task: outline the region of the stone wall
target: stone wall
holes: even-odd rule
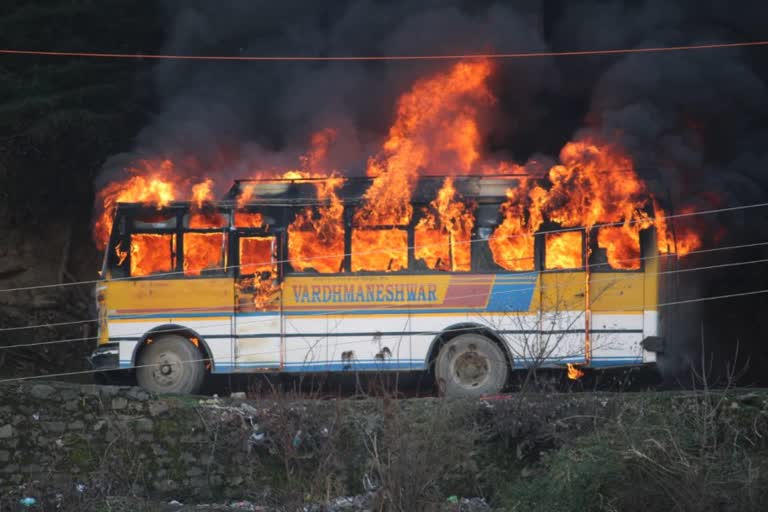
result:
[[[181,499],[185,502],[232,497],[265,500],[304,500],[361,493],[390,485],[401,493],[432,495],[441,500],[448,494],[476,496],[493,482],[491,469],[502,472],[537,454],[542,447],[556,445],[564,435],[574,435],[597,414],[608,414],[607,400],[597,395],[582,395],[556,401],[546,396],[516,400],[481,402],[432,399],[398,400],[385,399],[304,401],[281,399],[257,401],[192,397],[154,397],[135,387],[95,386],[30,381],[0,387],[0,508],[29,496],[41,503],[76,503],[111,496],[140,496],[163,500]],[[558,417],[587,418],[583,421],[557,422]]]

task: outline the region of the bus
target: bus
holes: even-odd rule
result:
[[[643,228],[632,265],[611,265],[597,242],[604,227],[564,228],[546,221],[532,236],[524,265],[507,265],[492,252],[493,235],[501,219],[500,209],[517,178],[505,176],[467,176],[454,178],[454,187],[472,204],[473,220],[470,239],[441,238],[443,260],[461,260],[461,265],[427,262],[419,222],[444,180],[439,177],[421,177],[413,193],[413,215],[406,225],[355,227],[355,217],[370,179],[345,178],[339,187],[333,248],[311,258],[308,251],[319,245],[320,227],[296,228],[296,217],[328,204],[317,198],[318,179],[238,180],[223,200],[207,203],[175,202],[162,206],[118,203],[97,289],[98,345],[89,360],[97,372],[125,371],[145,389],[160,393],[198,393],[207,375],[235,373],[428,372],[446,396],[479,397],[501,392],[513,372],[533,368],[599,368],[653,364],[663,345],[659,313],[659,260],[654,227]],[[568,246],[568,258],[554,257],[564,243]],[[379,240],[376,251],[360,241]],[[373,256],[385,252],[384,264]]]

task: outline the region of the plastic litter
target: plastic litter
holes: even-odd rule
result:
[[[34,506],[37,504],[37,500],[35,498],[31,497],[25,497],[19,500],[19,504],[23,506],[24,507],[29,507]]]

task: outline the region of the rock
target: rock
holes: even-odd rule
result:
[[[112,399],[112,409],[116,410],[120,410],[124,409],[128,407],[128,400],[125,398],[121,397],[117,397]]]
[[[230,398],[237,399],[245,399],[246,397],[246,393],[244,392],[233,392],[235,393],[231,393]]]
[[[138,401],[145,401],[149,400],[150,396],[146,391],[140,388],[136,387],[131,387],[126,394],[127,397]]]
[[[70,430],[83,430],[85,427],[84,421],[77,420],[76,421],[69,423],[68,428]]]
[[[197,467],[191,467],[186,472],[187,476],[194,477],[201,476],[205,473],[204,472],[201,468]]]
[[[10,460],[10,454],[8,451],[4,450],[0,450],[0,462],[6,462]]]
[[[66,427],[65,423],[61,422],[49,422],[43,424],[43,429],[48,432],[62,433],[62,432],[66,431]]]
[[[143,432],[152,432],[153,428],[154,428],[154,424],[152,420],[148,418],[139,418],[135,424],[138,431]]]
[[[42,384],[38,384],[31,387],[30,394],[34,397],[38,399],[47,399],[56,392],[55,388],[49,385]]]
[[[149,411],[151,416],[157,416],[166,412],[170,409],[167,404],[163,402],[159,401],[154,401],[149,403]]]
[[[15,434],[14,428],[9,424],[7,424],[1,427],[0,428],[0,439],[7,439],[13,437]]]

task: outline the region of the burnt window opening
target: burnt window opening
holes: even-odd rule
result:
[[[135,213],[133,217],[133,229],[137,231],[148,230],[158,230],[175,229],[177,226],[177,216],[176,211],[163,209],[155,210],[145,209]]]
[[[176,234],[140,233],[130,234],[129,251],[127,255],[121,254],[122,244],[115,249],[118,262],[130,260],[130,277],[136,277],[145,276],[162,273],[169,273],[175,271],[177,251],[176,245],[177,239]]]
[[[365,271],[379,271],[392,272],[408,270],[408,230],[404,227],[375,226],[377,227],[354,227],[351,234],[351,268],[352,272]]]
[[[189,229],[220,229],[228,227],[229,223],[228,215],[224,212],[212,207],[206,207],[202,208],[194,208],[188,213],[184,215],[183,226]]]
[[[617,271],[636,271],[642,269],[642,248],[641,239],[643,234],[646,230],[635,232],[623,226],[603,226],[592,232],[590,238],[590,256],[589,260],[590,270],[594,272]]]
[[[184,232],[183,237],[183,271],[185,276],[196,276],[226,273],[227,235],[220,231],[215,232]]]
[[[584,250],[583,231],[579,230],[575,231],[568,231],[545,233],[545,260],[544,268],[547,270],[567,270],[582,269],[584,265],[583,258]]]
[[[478,261],[474,268],[483,268],[491,271],[530,272],[536,270],[536,236],[527,230],[522,221],[518,223],[505,222],[499,203],[481,204],[477,211],[477,240],[473,249],[477,255]]]
[[[245,236],[239,238],[238,244],[239,268],[240,275],[260,275],[266,278],[265,273],[273,277],[277,275],[276,240],[276,236]]]

